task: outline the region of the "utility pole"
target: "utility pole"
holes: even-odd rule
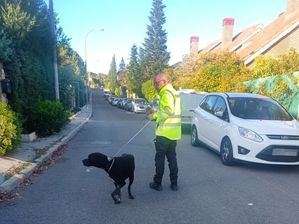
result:
[[[54,73],[55,91],[56,100],[60,101],[59,100],[59,85],[58,74],[57,57],[57,41],[56,36],[55,23],[53,7],[53,0],[49,0],[50,19],[51,27],[52,38],[53,46],[53,59]]]

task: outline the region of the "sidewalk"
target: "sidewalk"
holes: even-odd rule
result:
[[[22,143],[17,150],[5,156],[0,156],[0,193],[10,192],[18,186],[27,178],[32,174],[35,168],[36,168],[45,161],[51,158],[52,154],[61,146],[67,143],[80,129],[90,118],[92,114],[92,105],[87,105],[82,108],[82,110],[72,117],[69,123],[59,133],[43,138],[39,138],[32,142],[26,143]]]

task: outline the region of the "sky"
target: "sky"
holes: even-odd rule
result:
[[[72,47],[87,63],[88,71],[99,73],[108,73],[113,55],[115,55],[117,67],[123,57],[127,65],[129,62],[131,47],[135,44],[140,48],[146,37],[147,25],[150,25],[149,18],[152,7],[152,0],[53,0],[54,10],[57,14],[59,19],[59,23],[67,37],[71,39],[70,43]],[[182,56],[189,53],[191,36],[199,36],[199,49],[216,40],[221,38],[222,32],[222,20],[227,17],[235,19],[234,31],[234,35],[238,34],[242,30],[252,25],[259,23],[266,25],[272,21],[282,12],[286,10],[287,0],[162,0],[165,6],[164,10],[166,21],[163,27],[167,33],[167,49],[170,53],[170,57],[169,66],[182,60]]]

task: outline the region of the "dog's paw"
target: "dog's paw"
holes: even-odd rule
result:
[[[121,199],[120,198],[116,198],[118,199],[114,200],[115,205],[116,204],[120,204],[121,203]]]
[[[120,195],[117,195],[112,193],[111,195],[113,200],[114,200],[114,203],[117,204],[121,203],[121,199]]]
[[[136,198],[132,195],[129,195],[129,199],[134,199]]]

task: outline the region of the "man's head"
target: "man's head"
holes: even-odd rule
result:
[[[165,85],[169,84],[168,83],[168,79],[167,75],[163,73],[160,73],[156,75],[153,81],[154,81],[154,86],[158,93]]]

